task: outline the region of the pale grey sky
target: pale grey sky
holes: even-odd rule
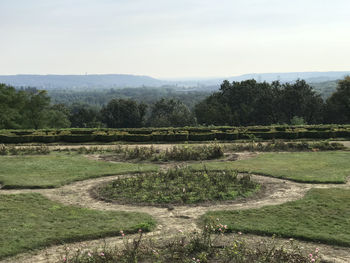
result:
[[[345,0],[0,0],[0,74],[83,74],[87,73],[94,74],[112,73],[146,75],[162,78],[230,76],[247,73],[306,71],[325,71],[350,70],[350,0]]]

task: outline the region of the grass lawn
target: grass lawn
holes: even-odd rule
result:
[[[286,153],[264,153],[250,159],[230,162],[206,162],[205,165],[208,170],[226,170],[233,169],[242,172],[248,172],[282,178],[288,179],[299,182],[322,183],[345,183],[348,176],[350,176],[350,152],[344,152],[339,151],[335,152],[308,152]],[[203,169],[203,164],[197,164],[190,166],[196,169]]]
[[[0,156],[0,183],[5,188],[48,188],[57,187],[72,182],[106,175],[150,171],[155,171],[159,168],[155,165],[149,164],[115,163],[111,163],[89,159],[79,154],[51,154],[40,156]]]
[[[325,243],[346,246],[350,246],[350,190],[346,189],[333,188],[331,189],[311,189],[303,199],[275,206],[268,206],[258,209],[254,209],[235,211],[220,211],[207,213],[204,217],[210,217],[219,218],[222,224],[227,224],[229,230],[271,235],[275,234],[284,237],[292,237],[306,240],[319,241]]]
[[[135,232],[140,228],[146,230],[150,230],[155,224],[154,220],[149,215],[141,213],[101,211],[92,210],[70,206],[66,206],[49,200],[38,194],[19,194],[17,195],[0,195],[0,259],[12,255],[30,250],[64,242],[70,242],[109,236],[114,235],[118,235],[120,230],[122,230],[127,233]]]

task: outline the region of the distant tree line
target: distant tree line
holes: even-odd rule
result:
[[[229,83],[227,80],[223,82],[219,91],[212,94],[195,106],[195,114],[198,124],[207,125],[229,125],[238,126],[259,125],[284,124],[301,124],[305,123],[309,124],[332,123],[340,124],[345,123],[350,123],[350,77],[347,77],[343,80],[339,81],[337,89],[325,102],[304,80],[298,80],[293,84],[288,83],[282,84],[277,81],[270,84],[266,82],[259,83],[254,80],[249,80]]]
[[[97,89],[89,88],[82,88],[62,89],[56,88],[48,90],[48,94],[51,98],[52,103],[70,105],[74,103],[86,104],[100,108],[107,104],[112,98],[130,99],[150,105],[163,98],[171,98],[179,100],[192,110],[196,104],[211,94],[214,89],[218,89],[214,87],[208,90],[195,90],[192,88],[181,88],[174,86],[165,86],[163,87],[151,87],[129,88],[112,88],[108,89],[104,88]]]
[[[73,127],[82,128],[103,127],[120,128],[153,126],[151,127],[174,127],[200,125],[230,125],[237,126],[283,124],[291,124],[350,123],[350,76],[338,82],[337,90],[325,101],[304,80],[299,80],[294,83],[288,83],[282,84],[276,81],[270,84],[266,82],[260,83],[253,80],[248,80],[240,82],[233,82],[223,81],[219,91],[208,96],[197,103],[192,110],[178,98],[159,98],[153,103],[146,103],[129,98],[110,98],[109,102],[101,107],[84,103],[73,103],[68,105],[62,103],[52,104],[51,99],[46,91],[33,88],[23,88],[19,89],[0,83],[0,129],[29,129],[52,128],[64,128]],[[194,93],[187,96],[194,96]]]

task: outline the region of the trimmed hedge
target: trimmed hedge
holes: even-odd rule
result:
[[[240,139],[248,140],[263,139],[261,140],[282,139],[319,139],[342,138],[350,138],[350,125],[340,125],[288,126],[284,125],[282,126],[264,126],[242,127],[194,127],[172,128],[157,128],[109,129],[105,128],[101,129],[77,129],[47,130],[0,130],[0,143],[28,143],[35,142],[42,143],[65,142],[73,143],[92,142],[112,142],[116,141],[139,142],[170,142],[193,141],[210,141],[215,140],[228,141],[232,141]]]

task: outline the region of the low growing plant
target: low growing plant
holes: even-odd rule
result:
[[[51,152],[48,146],[44,145],[34,146],[21,147],[11,146],[13,145],[7,146],[9,145],[0,144],[0,155],[43,155],[48,154]]]
[[[140,174],[126,178],[124,177],[96,189],[96,194],[106,200],[117,201],[123,203],[137,203],[154,205],[155,204],[190,204],[209,201],[233,200],[239,197],[245,197],[250,195],[258,189],[259,185],[251,180],[249,175],[238,176],[237,172],[233,171],[194,171],[189,168],[178,168],[154,173]]]
[[[286,151],[321,151],[344,150],[345,148],[343,144],[335,142],[330,143],[326,141],[318,142],[291,142],[275,141],[271,141],[273,142],[263,143],[260,142],[256,143],[252,142],[247,144],[233,144],[226,147],[229,150],[237,152],[244,151],[255,151],[263,152]]]
[[[191,233],[184,233],[180,230],[178,234],[165,240],[159,241],[151,239],[145,240],[141,230],[136,237],[130,238],[121,231],[123,238],[123,245],[118,247],[116,246],[112,248],[105,244],[101,249],[96,248],[92,250],[82,249],[78,249],[72,253],[68,248],[59,262],[74,263],[110,263],[115,262],[136,263],[157,262],[161,263],[166,262],[201,263],[213,262],[218,263],[249,263],[253,262],[266,263],[302,263],[321,262],[318,248],[313,252],[306,255],[294,243],[292,239],[288,245],[278,245],[274,238],[269,242],[264,242],[256,244],[249,244],[240,232],[233,236],[231,241],[224,241],[223,239],[226,227],[216,220],[211,220],[205,223],[201,231],[195,231]]]

